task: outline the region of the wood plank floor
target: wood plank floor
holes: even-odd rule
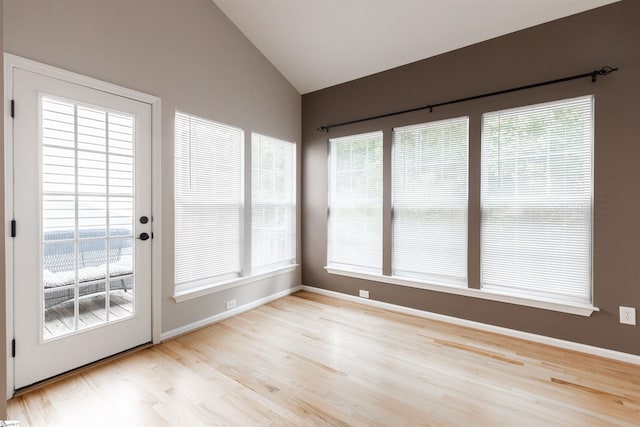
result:
[[[305,292],[299,292],[228,320],[88,370],[8,401],[9,418],[21,420],[21,426],[264,426],[610,426],[640,426],[640,367],[387,311]]]
[[[69,333],[75,331],[74,324],[74,301],[70,300],[51,307],[45,310],[43,336],[45,340]],[[79,308],[78,329],[83,329],[105,323],[106,319],[106,312],[105,293],[84,297],[79,302]],[[109,305],[109,321],[116,320],[128,317],[133,314],[133,295],[131,291],[127,292],[120,290],[115,291],[111,291]]]

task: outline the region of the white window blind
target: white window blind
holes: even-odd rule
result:
[[[393,160],[393,220],[392,267],[393,275],[421,279],[449,285],[466,285],[467,271],[468,147],[468,117],[453,119],[416,125],[394,129]]]
[[[251,235],[252,243],[251,257],[253,269],[266,266],[292,262],[295,258],[295,223],[294,148],[294,144],[257,134],[252,134],[252,190],[251,201],[252,231]]]
[[[238,276],[241,271],[241,238],[243,209],[241,195],[243,130],[180,113],[176,113],[175,132],[175,282],[177,287],[183,288],[216,282]]]
[[[330,139],[330,171],[328,257],[328,266],[369,271],[382,274],[382,220],[383,136],[381,132]]]
[[[482,215],[481,248],[482,288],[520,296],[580,303],[591,303],[591,265],[593,100],[591,96],[484,114],[483,119],[482,142]]]

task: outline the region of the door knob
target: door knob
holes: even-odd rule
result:
[[[143,241],[145,241],[149,239],[149,234],[145,232],[142,232],[138,238],[139,239]]]

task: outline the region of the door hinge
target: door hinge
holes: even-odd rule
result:
[[[12,345],[11,350],[12,358],[15,358],[16,354],[16,343],[15,339],[12,339]]]
[[[16,237],[16,232],[17,224],[15,219],[12,219],[11,222],[11,231],[10,229],[11,236],[12,238]]]
[[[10,102],[10,113],[12,118],[16,117],[15,116],[15,103],[13,99]]]

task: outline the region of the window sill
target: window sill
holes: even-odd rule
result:
[[[537,308],[582,316],[588,317],[594,312],[599,310],[598,308],[587,304],[577,304],[565,302],[560,302],[527,298],[504,294],[485,290],[461,287],[433,284],[417,280],[414,280],[392,276],[379,275],[354,271],[332,267],[325,267],[328,273],[333,274],[396,285],[416,288],[470,297]]]
[[[182,290],[175,291],[172,297],[174,301],[178,303],[197,298],[207,295],[241,286],[254,282],[285,274],[294,271],[298,268],[298,264],[292,264],[282,267],[278,267],[272,270],[249,276],[235,278],[221,282],[194,287]]]

